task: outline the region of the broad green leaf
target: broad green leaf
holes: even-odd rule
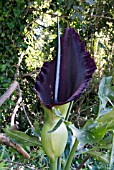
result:
[[[103,77],[101,81],[99,86],[99,90],[98,93],[99,97],[104,98],[102,97],[108,96],[110,89],[109,91],[110,87],[110,83],[112,78],[112,76],[108,76],[110,77]]]
[[[107,127],[106,126],[106,125],[99,123],[99,125],[96,121],[95,123],[93,123],[87,126],[86,128],[82,129],[78,129],[76,128],[72,125],[70,125],[70,127],[73,133],[73,136],[77,137],[78,141],[83,144],[89,143],[90,144],[96,143],[100,141],[104,136],[106,132]]]
[[[100,141],[99,142],[98,144],[101,146],[108,145],[112,144],[112,134],[110,133],[109,135],[105,137]]]
[[[85,128],[92,124],[94,122],[92,121],[94,120],[90,119],[85,123],[84,128]]]
[[[110,89],[110,94],[109,95],[114,98],[114,87],[113,85]]]
[[[101,111],[99,117],[111,111],[113,109],[111,108],[105,108],[105,109]]]
[[[109,145],[105,144],[101,144],[103,145],[97,145],[91,149],[95,151],[99,149],[106,149],[111,150],[112,144],[107,144]]]
[[[8,168],[4,167],[5,166],[5,162],[0,162],[0,170],[4,170]]]
[[[25,133],[20,131],[14,130],[9,129],[11,128],[8,128],[4,129],[4,130],[7,135],[8,136],[14,139],[16,140],[14,141],[21,143],[26,146],[41,146],[41,144],[36,138],[32,137],[31,137]]]
[[[39,124],[37,120],[35,120],[34,125],[34,129],[38,136],[42,136],[41,135]]]
[[[112,148],[112,134],[108,135],[110,136],[105,137],[100,141],[96,144],[98,145],[93,146],[93,148],[91,149],[84,148],[80,150],[77,152],[76,151],[76,155],[78,155],[86,153],[89,151],[95,151],[101,149],[106,149],[111,150]]]
[[[79,155],[88,153],[89,152],[93,152],[91,151],[96,152],[100,149],[106,149],[111,150],[112,146],[111,144],[106,145],[106,144],[102,145],[97,145],[92,148],[93,149],[84,148],[77,151],[75,155]]]
[[[106,105],[108,101],[107,97],[108,98],[110,94],[110,89],[111,89],[110,85],[112,77],[113,76],[108,76],[110,77],[103,77],[100,83],[99,88],[98,95],[101,101],[101,106],[100,110],[105,109]]]
[[[108,155],[101,152],[93,151],[89,151],[86,153],[88,153],[93,156],[97,158],[97,159],[102,161],[103,162],[107,164],[109,163],[109,156]]]
[[[107,129],[113,129],[114,127],[114,107],[111,111],[105,114],[97,119],[97,122],[105,125],[106,123],[107,125]]]

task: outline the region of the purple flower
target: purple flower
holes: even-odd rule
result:
[[[75,100],[79,98],[79,97],[86,88],[88,84],[91,79],[96,67],[94,60],[90,55],[89,52],[86,52],[84,42],[81,42],[80,38],[77,32],[72,28],[66,28],[64,35],[61,38],[61,58],[60,73],[60,77],[58,95],[58,101],[54,101],[55,89],[56,69],[57,61],[57,57],[53,60],[50,62],[46,62],[44,63],[38,76],[36,77],[35,90],[37,92],[38,96],[41,101],[47,108],[51,109],[53,106],[60,105],[67,103],[75,99]]]

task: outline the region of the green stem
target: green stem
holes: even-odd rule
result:
[[[73,104],[73,102],[70,102],[69,109],[68,107],[67,113],[65,119],[66,120],[68,120],[70,112],[72,108]]]
[[[70,168],[74,155],[76,151],[76,149],[78,145],[78,141],[79,140],[75,139],[75,142],[73,146],[69,156],[67,160],[66,166],[65,166],[64,170],[70,170]]]
[[[50,170],[57,170],[57,157],[53,163],[50,159]]]
[[[56,166],[58,166],[57,170],[61,170],[61,157],[58,157],[58,165]]]
[[[113,129],[113,133],[112,144],[112,148],[110,160],[109,167],[111,169],[113,169],[114,159],[114,131]]]
[[[100,100],[98,113],[96,120],[99,118],[101,107],[101,100]]]

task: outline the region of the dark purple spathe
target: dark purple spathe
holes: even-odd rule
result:
[[[57,58],[56,58],[50,62],[45,62],[42,67],[40,72],[36,79],[35,87],[35,91],[37,92],[39,98],[43,104],[47,107],[51,109],[53,106],[58,105],[64,104],[78,98],[85,89],[87,86],[92,77],[92,75],[94,72],[96,68],[96,66],[93,58],[91,58],[89,52],[86,52],[84,43],[80,41],[80,39],[78,33],[72,28],[66,28],[64,35],[61,38],[61,57],[60,76],[60,80],[58,96],[58,102],[54,102],[54,94],[56,70],[56,62]]]

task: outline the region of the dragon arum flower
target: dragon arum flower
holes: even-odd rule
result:
[[[53,58],[55,59],[50,62],[46,62],[44,63],[38,76],[36,77],[35,90],[36,91],[44,109],[46,116],[44,127],[43,127],[41,135],[41,140],[43,148],[48,156],[52,162],[63,153],[65,147],[67,142],[68,134],[67,129],[63,121],[58,128],[54,131],[50,133],[49,133],[55,126],[60,119],[57,115],[53,113],[53,107],[59,109],[63,117],[66,117],[62,114],[66,113],[70,102],[74,100],[78,99],[82,92],[84,91],[92,77],[92,75],[95,71],[96,67],[94,60],[90,55],[88,51],[86,53],[84,41],[82,43],[77,32],[72,28],[66,28],[64,35],[61,38],[61,51],[59,67],[58,84],[58,88],[57,95],[56,93],[56,86],[55,86],[57,78],[57,68],[58,58]],[[55,101],[55,93],[57,96],[57,98]]]
[[[92,75],[94,72],[96,68],[96,66],[93,58],[91,58],[89,52],[86,52],[84,42],[81,42],[78,33],[72,28],[66,28],[64,35],[61,38],[61,56],[60,75],[59,86],[58,95],[58,99],[57,101],[53,100],[55,99],[55,81],[56,73],[57,57],[53,60],[50,62],[45,62],[42,67],[40,72],[36,79],[35,87],[35,91],[36,91],[40,100],[47,108],[51,109],[53,106],[60,105],[67,103],[75,99],[78,99],[87,86],[92,77]]]

